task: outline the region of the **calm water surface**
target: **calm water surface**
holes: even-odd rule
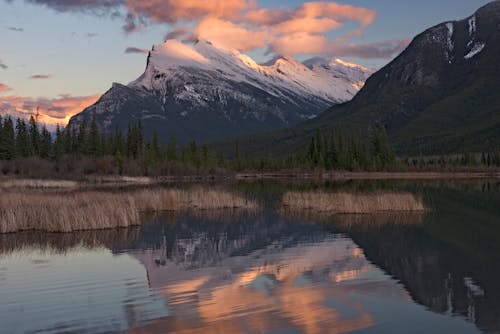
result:
[[[280,214],[270,207],[258,214],[226,213],[179,216],[164,215],[148,219],[148,223],[139,228],[58,235],[27,233],[0,236],[0,333],[348,333],[500,333],[500,192],[496,186],[472,184],[450,187],[414,186],[434,210],[426,215],[325,216]]]

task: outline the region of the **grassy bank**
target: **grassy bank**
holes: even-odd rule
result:
[[[312,191],[310,192],[288,192],[284,194],[282,201],[282,206],[284,210],[312,210],[316,212],[322,212],[358,214],[368,214],[380,212],[418,212],[427,210],[422,200],[410,193],[382,192],[377,192],[364,194],[341,192],[343,193],[331,193],[320,191]]]
[[[216,189],[192,188],[194,189],[151,189],[118,193],[92,191],[59,193],[39,191],[38,192],[24,191],[1,192],[0,197],[0,233],[8,233],[20,231],[35,230],[51,232],[67,232],[125,227],[141,224],[140,212],[146,210],[164,211],[201,210],[244,209],[258,209],[258,204],[239,195]]]

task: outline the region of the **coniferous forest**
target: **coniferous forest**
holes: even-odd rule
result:
[[[209,149],[209,145],[192,142],[182,148],[177,145],[175,137],[171,137],[167,145],[160,145],[157,131],[150,140],[146,140],[141,123],[130,124],[126,133],[116,130],[110,134],[101,133],[94,118],[88,125],[85,121],[77,128],[57,126],[55,133],[50,133],[46,126],[41,126],[32,116],[28,121],[6,117],[0,119],[0,172],[5,175],[50,176],[115,175],[144,175],[149,176],[172,175],[221,174],[229,172],[248,171],[264,172],[269,171],[306,171],[317,170],[332,171],[336,170],[365,171],[448,170],[452,168],[496,167],[500,166],[500,152],[469,153],[432,157],[397,157],[391,147],[387,133],[383,128],[375,130],[367,139],[360,134],[345,135],[339,130],[334,130],[327,133],[318,130],[310,140],[309,146],[296,154],[283,157],[265,156],[251,157],[241,151],[238,141],[234,141],[234,152],[227,156]]]

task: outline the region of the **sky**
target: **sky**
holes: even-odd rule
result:
[[[175,38],[188,43],[197,38],[202,38],[222,47],[241,50],[259,62],[263,62],[277,55],[287,55],[302,60],[312,56],[337,57],[376,69],[386,64],[400,52],[417,33],[442,22],[466,18],[489,0],[422,0],[418,1],[376,0],[303,1],[293,0],[0,0],[0,114],[29,115],[39,106],[43,122],[64,125],[71,116],[93,103],[115,82],[126,84],[135,79],[145,70],[147,50],[169,38]]]

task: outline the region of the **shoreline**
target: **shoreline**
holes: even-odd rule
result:
[[[494,180],[500,180],[500,171],[471,171],[449,172],[436,172],[432,171],[424,172],[355,172],[337,171],[335,172],[270,172],[266,173],[258,172],[243,172],[225,175],[205,175],[197,174],[181,176],[140,177],[124,176],[89,176],[81,180],[28,178],[18,177],[0,177],[0,189],[19,188],[42,188],[65,189],[76,189],[86,186],[150,186],[172,183],[193,183],[266,180],[270,181],[277,180],[331,181],[380,180]]]
[[[235,178],[238,180],[246,180],[261,179],[265,180],[282,179],[326,180],[340,181],[359,180],[439,180],[470,179],[500,179],[500,171],[476,171],[474,172],[345,172],[291,173],[278,172],[274,173],[238,173]]]

